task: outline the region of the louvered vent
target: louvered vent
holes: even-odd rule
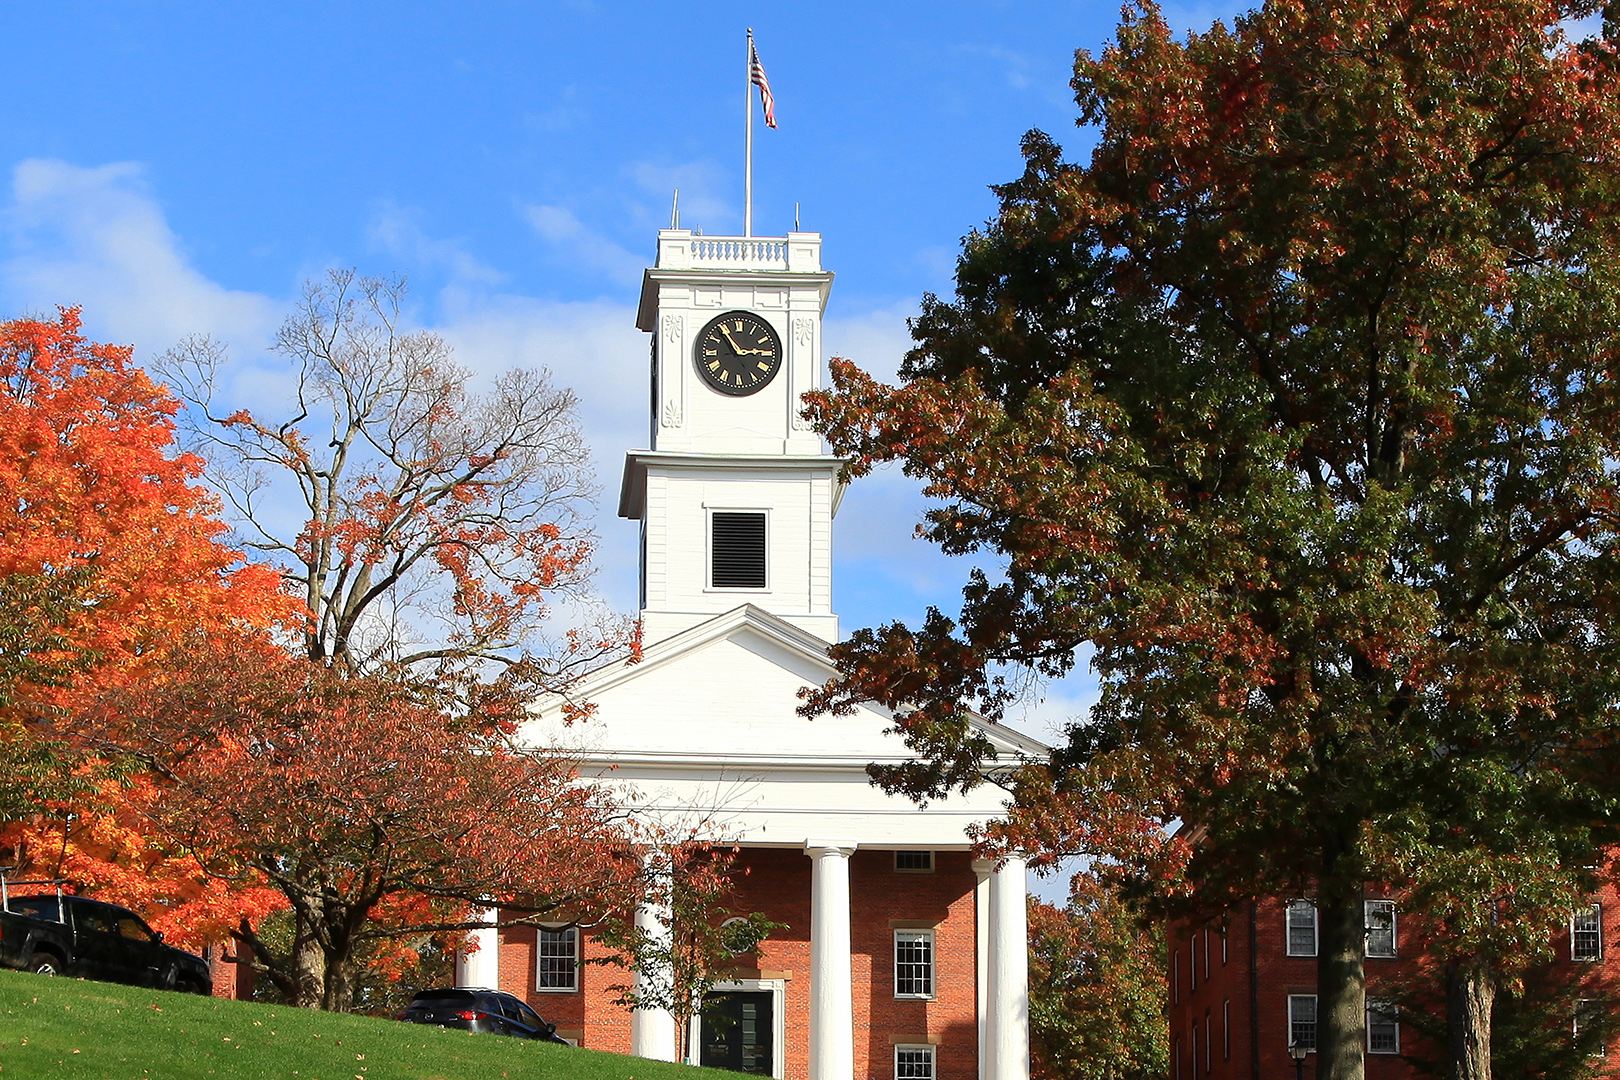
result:
[[[757,512],[713,512],[712,517],[712,554],[711,583],[713,588],[764,588],[766,584],[766,514]]]

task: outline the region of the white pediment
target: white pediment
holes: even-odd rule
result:
[[[560,701],[543,702],[523,734],[532,743],[554,745],[580,756],[583,773],[632,788],[652,812],[708,814],[738,840],[794,846],[816,836],[846,837],[877,846],[963,847],[966,827],[1002,813],[1005,792],[992,785],[918,809],[911,801],[888,796],[869,784],[865,769],[870,762],[898,762],[911,757],[884,710],[865,706],[848,716],[807,719],[797,714],[801,689],[819,685],[833,674],[823,641],[749,604],[651,646],[639,663],[600,670],[586,679],[574,697],[595,706],[590,719],[565,726]],[[1045,754],[1047,747],[1004,728],[984,723],[985,730],[1008,763]]]

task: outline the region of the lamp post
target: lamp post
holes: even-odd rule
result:
[[[1296,1080],[1303,1080],[1303,1065],[1308,1052],[1308,1048],[1298,1042],[1294,1042],[1289,1044],[1289,1053],[1294,1062],[1296,1073]]]

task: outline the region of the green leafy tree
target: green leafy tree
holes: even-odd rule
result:
[[[1151,4],[1131,6],[1102,56],[1077,55],[1074,89],[1097,142],[1088,165],[1069,164],[1049,137],[1030,133],[1023,177],[999,188],[1000,214],[964,243],[954,301],[926,298],[899,389],[879,384],[841,360],[810,411],[854,476],[895,459],[939,501],[923,532],[949,553],[997,553],[1005,573],[973,572],[960,616],[860,631],[833,650],[841,674],[806,701],[809,714],[873,700],[902,712],[897,724],[924,762],[874,773],[885,786],[927,798],[982,782],[989,744],[968,725],[969,705],[997,719],[1014,693],[1006,665],[1062,677],[1088,645],[1102,700],[1051,761],[1024,770],[1015,815],[995,839],[1048,857],[1081,852],[1111,857],[1142,892],[1205,913],[1259,893],[1308,892],[1319,907],[1319,1077],[1358,1080],[1364,1073],[1364,881],[1383,877],[1419,896],[1451,943],[1453,1076],[1488,1077],[1490,996],[1522,943],[1542,937],[1587,888],[1617,818],[1611,785],[1616,723],[1620,324],[1620,110],[1613,34],[1570,45],[1560,27],[1596,10],[1590,3],[1277,0],[1225,26],[1177,40]]]
[[[785,927],[756,912],[738,916],[726,906],[735,898],[737,877],[744,872],[735,866],[736,850],[692,842],[675,844],[651,859],[643,895],[645,902],[668,913],[668,923],[653,929],[638,925],[627,911],[611,913],[598,929],[599,940],[613,952],[602,961],[637,971],[637,982],[612,986],[616,1003],[633,1009],[655,1009],[669,1012],[675,1020],[678,1061],[688,1058],[691,1019],[704,1013],[706,996],[715,984],[734,976],[772,932]]]
[[[1062,909],[1031,899],[1029,909],[1030,943],[1030,1021],[1033,1074],[1051,1080],[1153,1080],[1169,1074],[1165,979],[1166,952],[1162,922],[1144,923],[1139,912],[1094,874],[1083,872],[1074,877],[1070,902]]]

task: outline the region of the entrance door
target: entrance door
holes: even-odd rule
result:
[[[772,1012],[773,994],[769,991],[717,991],[706,995],[700,1028],[700,1065],[765,1076],[772,1076],[774,1021]]]

